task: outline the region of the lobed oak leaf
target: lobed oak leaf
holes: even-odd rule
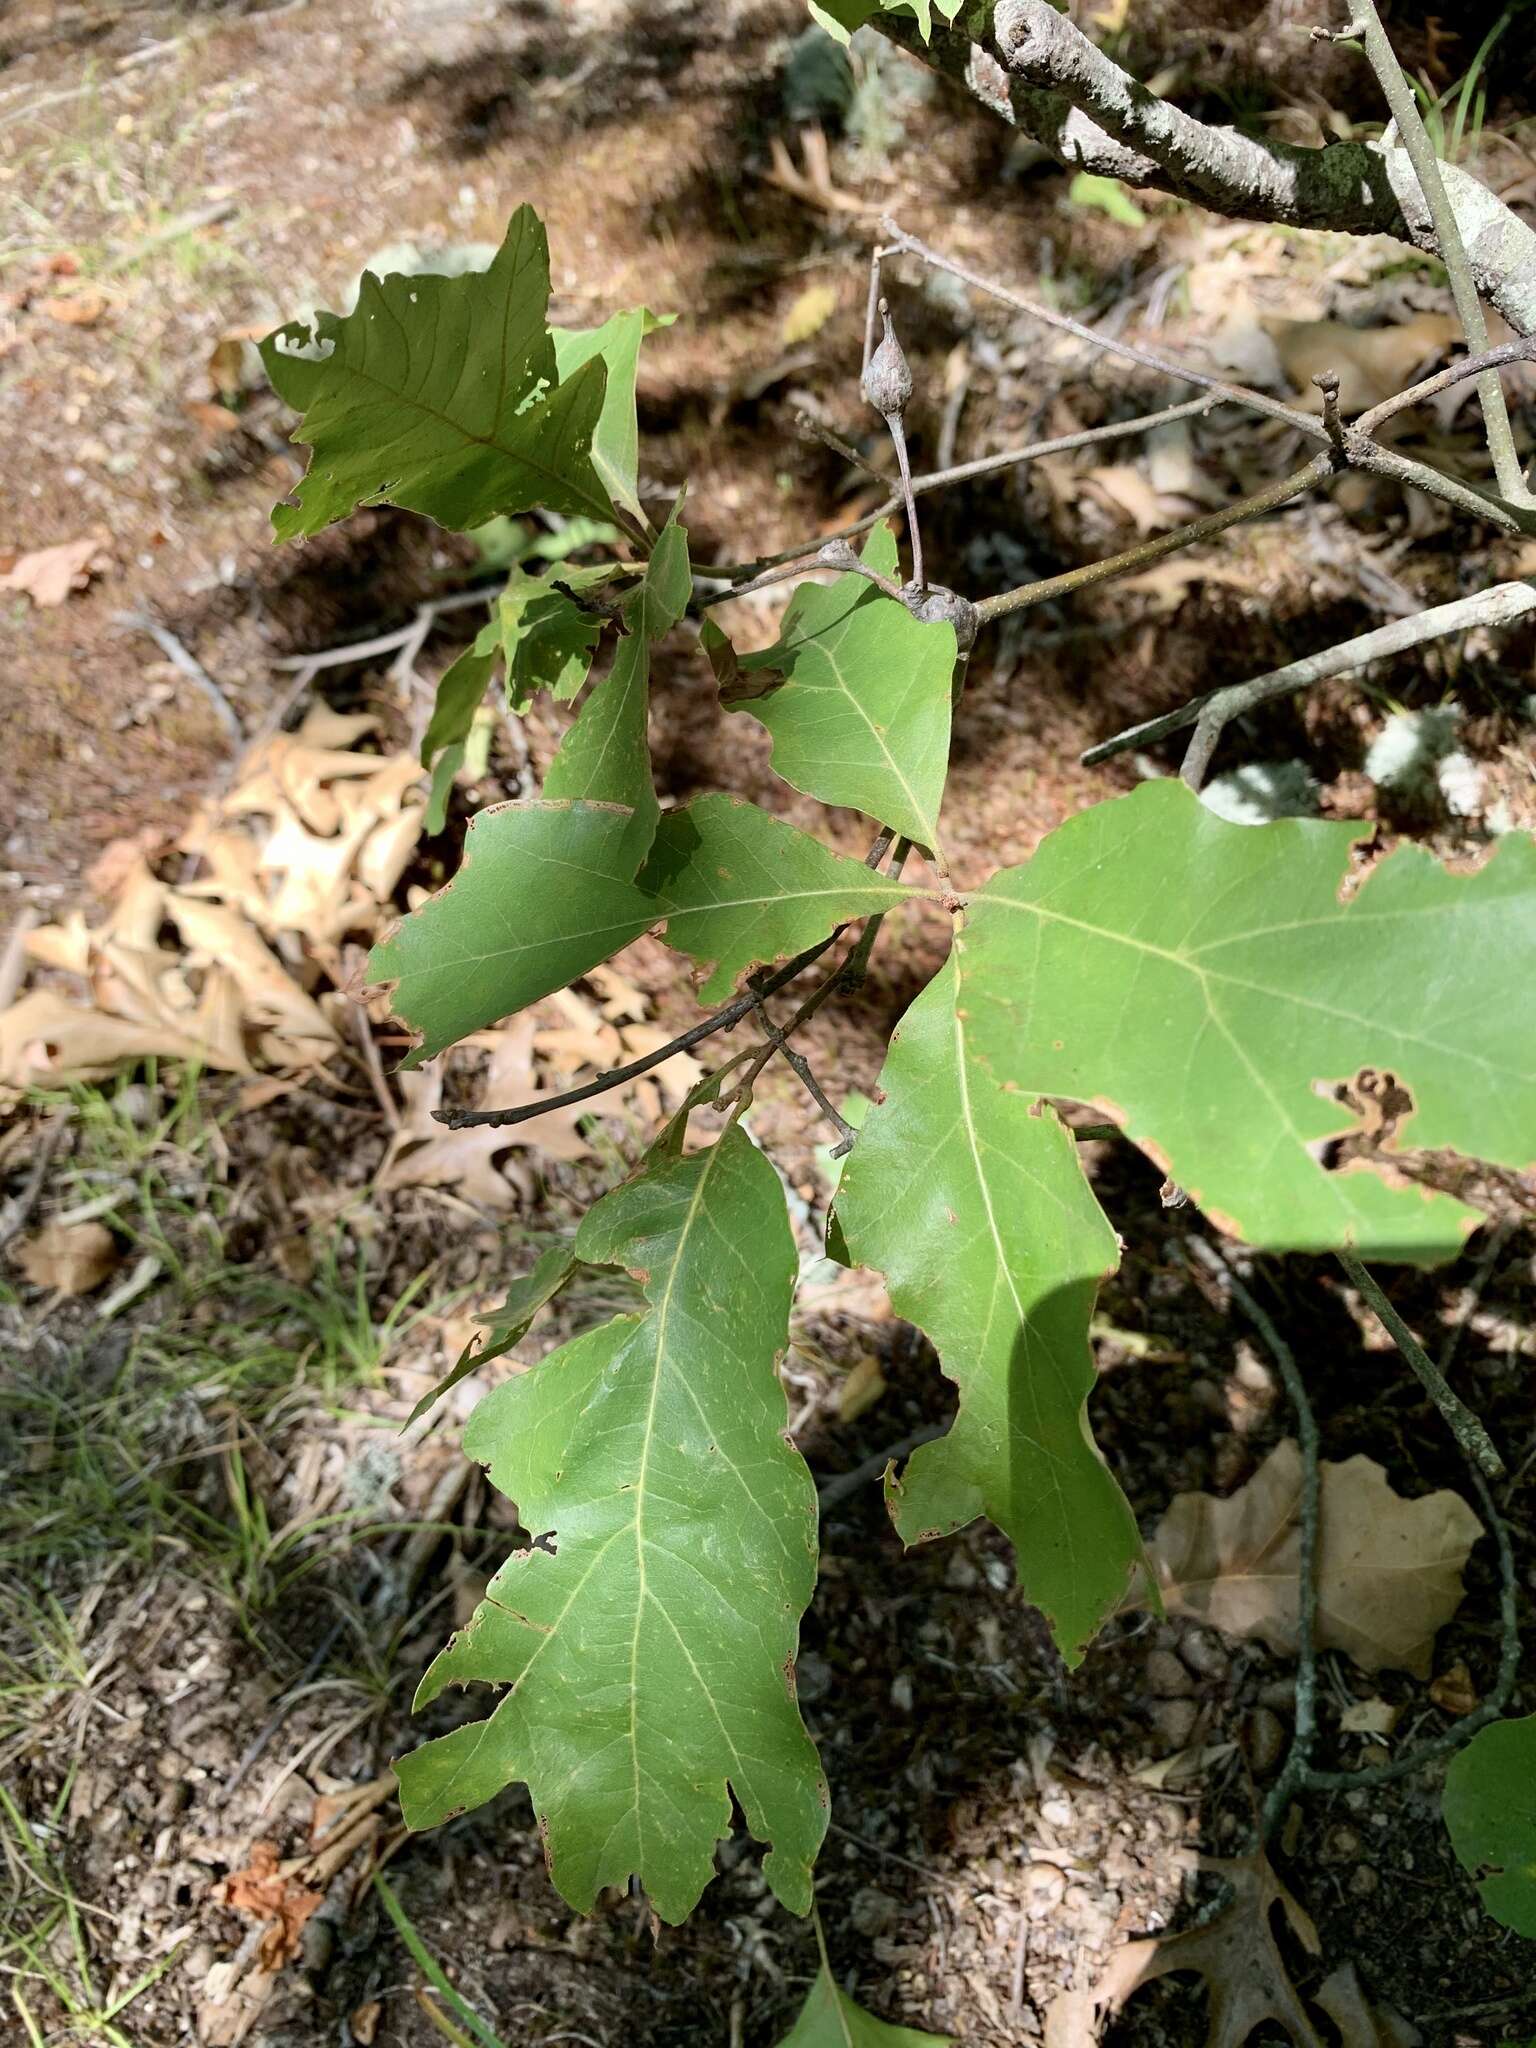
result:
[[[110,536],[100,528],[83,537],[19,554],[0,575],[0,592],[12,591],[28,595],[40,609],[61,606],[71,593],[85,588],[93,574],[99,573],[109,558]]]
[[[94,1292],[116,1268],[121,1256],[112,1232],[99,1222],[89,1221],[76,1224],[53,1222],[22,1241],[13,1255],[30,1284],[71,1297]]]
[[[1429,1676],[1434,1637],[1461,1602],[1463,1566],[1483,1527],[1469,1506],[1454,1492],[1442,1491],[1411,1500],[1394,1493],[1384,1469],[1365,1456],[1320,1466],[1317,1646],[1346,1651],[1363,1670],[1404,1669],[1421,1678]],[[1298,1643],[1301,1457],[1289,1438],[1278,1445],[1251,1480],[1224,1499],[1201,1493],[1177,1495],[1148,1546],[1165,1606],[1239,1637],[1257,1637],[1282,1654],[1294,1652]]]
[[[1253,2032],[1265,2023],[1283,2027],[1297,2048],[1321,2048],[1321,2039],[1291,1978],[1276,1939],[1273,1921],[1278,1909],[1303,1948],[1316,1955],[1321,1947],[1313,1922],[1278,1879],[1261,1851],[1237,1860],[1202,1859],[1202,1867],[1226,1879],[1233,1895],[1213,1919],[1183,1932],[1134,1941],[1117,1951],[1093,1988],[1059,1994],[1046,2015],[1044,2048],[1093,2048],[1110,2020],[1122,2010],[1137,1989],[1172,1971],[1194,1971],[1206,1981],[1210,1997],[1206,2048],[1245,2048]]]

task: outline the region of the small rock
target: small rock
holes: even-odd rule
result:
[[[1361,1864],[1352,1874],[1349,1885],[1350,1892],[1357,1897],[1364,1898],[1372,1896],[1378,1889],[1380,1881],[1377,1871],[1371,1865]]]
[[[904,1672],[898,1674],[892,1681],[890,1689],[891,1702],[902,1714],[910,1714],[913,1710],[915,1695],[913,1680],[910,1674]]]
[[[172,1821],[191,1804],[192,1787],[183,1777],[163,1782],[154,1810],[153,1820],[162,1826]]]
[[[1243,1738],[1251,1767],[1257,1777],[1267,1776],[1279,1766],[1286,1747],[1286,1730],[1278,1715],[1268,1708],[1261,1706],[1254,1709],[1247,1718]]]
[[[1151,1720],[1157,1734],[1170,1750],[1181,1748],[1189,1742],[1195,1726],[1199,1710],[1196,1702],[1191,1699],[1159,1700],[1152,1710]]]
[[[1027,1865],[1022,1874],[1024,1909],[1030,1919],[1042,1918],[1063,1900],[1067,1888],[1065,1875],[1057,1865],[1042,1860]]]
[[[876,1887],[866,1886],[855,1893],[850,1905],[849,1912],[852,1923],[858,1933],[871,1939],[885,1933],[896,1919],[899,1910],[897,1901]]]
[[[1464,1716],[1475,1711],[1479,1704],[1479,1697],[1466,1664],[1459,1660],[1434,1679],[1429,1688],[1430,1697],[1443,1711],[1456,1716]]]
[[[1357,1857],[1361,1847],[1361,1837],[1353,1827],[1340,1822],[1329,1829],[1323,1843],[1321,1854],[1322,1860],[1329,1863],[1351,1862]]]
[[[1160,1700],[1176,1700],[1190,1697],[1195,1689],[1193,1679],[1183,1663],[1170,1650],[1152,1649],[1145,1658],[1145,1671],[1148,1688],[1153,1697]]]
[[[1204,1630],[1190,1630],[1181,1645],[1180,1654],[1185,1665],[1198,1677],[1210,1683],[1216,1683],[1225,1678],[1230,1667],[1230,1658],[1216,1635]]]

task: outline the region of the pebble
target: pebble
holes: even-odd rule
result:
[[[1158,1700],[1152,1711],[1151,1719],[1155,1731],[1170,1749],[1177,1749],[1187,1744],[1193,1732],[1199,1711],[1197,1704],[1191,1699]]]
[[[1145,1668],[1147,1685],[1153,1697],[1160,1700],[1175,1700],[1187,1698],[1195,1692],[1194,1682],[1187,1668],[1171,1650],[1153,1649],[1146,1655]]]
[[[1279,1766],[1285,1750],[1287,1738],[1285,1728],[1279,1717],[1269,1708],[1261,1706],[1254,1709],[1247,1718],[1244,1733],[1244,1745],[1255,1776],[1266,1776]]]
[[[1353,1895],[1363,1898],[1372,1896],[1378,1889],[1380,1880],[1377,1871],[1370,1865],[1362,1864],[1356,1868],[1350,1879],[1349,1890]]]
[[[888,1894],[876,1887],[866,1886],[855,1892],[849,1908],[849,1916],[856,1931],[869,1939],[884,1934],[898,1916],[898,1902]]]
[[[1230,1667],[1230,1659],[1227,1652],[1215,1635],[1203,1630],[1192,1630],[1186,1636],[1181,1646],[1181,1654],[1184,1664],[1199,1677],[1210,1683],[1218,1682],[1226,1677]]]
[[[1030,1919],[1042,1918],[1064,1899],[1067,1886],[1065,1874],[1054,1864],[1038,1860],[1026,1866],[1022,1874],[1025,1912]]]

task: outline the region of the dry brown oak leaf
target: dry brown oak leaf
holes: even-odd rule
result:
[[[1364,1670],[1401,1669],[1428,1678],[1436,1632],[1455,1612],[1463,1596],[1462,1573],[1471,1547],[1484,1532],[1476,1514],[1458,1494],[1445,1490],[1409,1500],[1394,1492],[1381,1465],[1360,1454],[1341,1463],[1321,1463],[1316,1647],[1343,1650]],[[1195,1492],[1176,1496],[1151,1541],[1149,1553],[1167,1611],[1200,1620],[1238,1638],[1257,1637],[1283,1655],[1298,1648],[1301,1458],[1295,1441],[1286,1438],[1245,1485],[1225,1499]]]
[[[1229,1901],[1202,1926],[1129,1944],[1115,1953],[1095,1987],[1061,1994],[1046,2013],[1044,2048],[1095,2048],[1109,2022],[1121,2011],[1137,1989],[1170,1972],[1196,1972],[1209,1988],[1207,2048],[1243,2048],[1257,2028],[1266,2022],[1284,2028],[1297,2048],[1322,2048],[1322,2038],[1291,1979],[1276,1937],[1276,1908],[1308,1955],[1318,1955],[1321,1945],[1314,1924],[1259,1852],[1238,1860],[1202,1859],[1202,1868],[1224,1878],[1232,1889]],[[1331,1975],[1316,1993],[1316,2003],[1334,2021],[1342,2048],[1409,2048],[1419,2037],[1393,2015],[1372,2010],[1348,1967]]]
[[[293,1865],[286,1872],[278,1859],[275,1843],[260,1839],[252,1845],[249,1865],[225,1878],[215,1892],[223,1904],[270,1924],[260,1936],[257,1953],[261,1968],[273,1973],[299,1954],[304,1925],[323,1902],[324,1894],[296,1882]]]

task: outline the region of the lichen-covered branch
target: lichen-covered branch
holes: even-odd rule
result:
[[[1394,236],[1434,255],[1440,253],[1428,202],[1405,150],[1374,143],[1343,143],[1311,149],[1202,122],[1151,94],[1044,0],[999,0],[992,17],[992,48],[936,23],[926,44],[912,15],[879,13],[873,23],[886,36],[1031,136],[1066,165],[1183,197],[1230,216],[1314,229]],[[1536,333],[1536,233],[1470,173],[1445,163],[1440,171],[1477,289],[1520,333]]]

